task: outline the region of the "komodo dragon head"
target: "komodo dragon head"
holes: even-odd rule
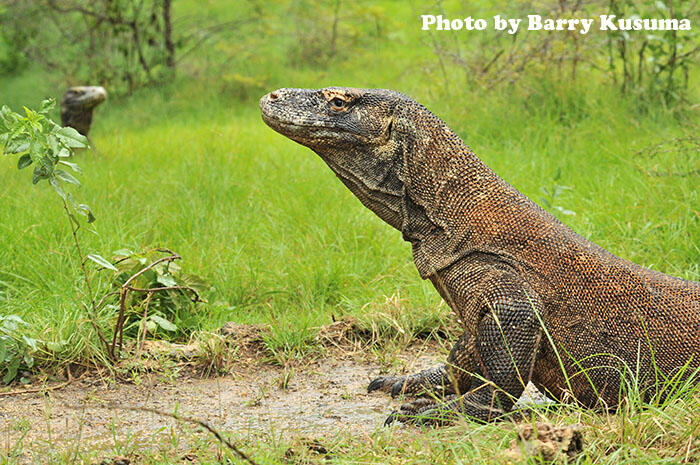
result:
[[[87,136],[91,125],[93,112],[94,108],[103,102],[107,98],[107,93],[103,87],[97,86],[79,86],[69,88],[64,95],[61,102],[61,115],[62,125],[72,127],[85,136]]]
[[[276,131],[301,144],[310,148],[324,160],[346,186],[369,208],[385,221],[397,229],[402,229],[402,198],[404,193],[403,172],[405,146],[414,135],[410,121],[406,116],[421,106],[402,94],[390,90],[330,87],[316,90],[287,88],[277,90],[262,97],[260,103],[263,121]]]

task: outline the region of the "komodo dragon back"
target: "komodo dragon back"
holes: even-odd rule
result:
[[[387,420],[449,420],[460,414],[488,422],[509,411],[529,380],[553,398],[577,401],[585,406],[614,408],[625,394],[630,379],[635,377],[645,396],[663,398],[670,388],[668,380],[694,380],[700,366],[700,284],[653,271],[619,258],[582,237],[516,190],[488,168],[446,124],[418,103],[395,91],[333,87],[322,89],[280,89],[263,96],[260,102],[263,120],[276,131],[315,151],[365,206],[402,233],[405,240],[411,243],[415,263],[422,278],[430,279],[462,323],[464,333],[454,346],[447,364],[407,377],[379,377],[370,384],[370,389],[409,394],[436,388],[455,397],[445,405],[408,404]]]

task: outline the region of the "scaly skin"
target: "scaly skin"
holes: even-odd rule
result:
[[[386,421],[448,422],[460,415],[479,421],[491,421],[507,413],[530,380],[549,397],[590,407],[616,408],[625,390],[626,380],[635,375],[646,396],[664,396],[664,381],[677,374],[681,380],[695,375],[700,366],[700,284],[652,271],[619,258],[575,233],[496,175],[482,163],[450,128],[418,103],[397,92],[378,89],[330,88],[317,90],[279,89],[260,99],[263,120],[276,131],[315,151],[364,205],[401,233],[412,246],[414,261],[422,278],[430,280],[462,322],[464,333],[450,355],[449,363],[408,377],[379,377],[370,384],[369,390],[416,394],[427,390],[457,395],[440,406],[424,398],[403,406]]]
[[[103,87],[95,86],[78,86],[69,88],[64,95],[61,102],[61,115],[62,125],[72,127],[85,136],[87,136],[91,126],[93,111],[95,107],[105,101],[107,94]]]

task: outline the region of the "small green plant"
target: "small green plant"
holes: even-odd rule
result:
[[[204,376],[219,375],[229,373],[233,363],[239,359],[240,346],[220,334],[200,331],[194,334],[193,337],[200,349],[197,356],[197,363],[201,368]]]
[[[161,330],[173,335],[189,335],[185,328],[192,326],[192,322],[186,320],[194,314],[194,304],[205,301],[199,296],[198,290],[203,290],[208,287],[201,278],[193,275],[179,275],[180,267],[172,262],[182,259],[180,255],[168,249],[160,248],[137,253],[124,249],[118,251],[114,264],[100,257],[102,269],[109,269],[116,273],[111,285],[117,290],[105,293],[98,303],[94,305],[96,315],[102,308],[110,308],[118,312],[110,342],[101,336],[108,355],[111,360],[117,360],[123,347],[124,335],[133,336],[140,340],[139,347],[143,344],[148,333],[158,333],[165,335]],[[178,325],[177,321],[183,321],[183,325]],[[142,315],[139,323],[138,315]]]
[[[116,271],[112,282],[113,286],[131,291],[123,298],[124,310],[124,331],[129,336],[145,338],[147,334],[159,334],[167,338],[189,335],[187,329],[194,325],[190,320],[194,313],[194,305],[203,299],[198,294],[210,287],[201,277],[183,273],[181,267],[175,262],[180,256],[166,249],[153,249],[137,252],[127,249],[120,249],[114,253],[114,265],[108,268]]]
[[[86,264],[87,259],[102,264],[105,260],[97,254],[84,255],[77,234],[81,226],[75,213],[83,215],[88,224],[95,221],[95,216],[86,204],[76,202],[70,192],[66,190],[67,185],[80,186],[80,182],[65,169],[67,168],[76,173],[81,173],[78,165],[71,161],[74,148],[88,148],[87,138],[70,127],[61,127],[50,119],[47,115],[55,106],[55,99],[46,99],[41,102],[40,108],[37,112],[24,106],[25,115],[15,113],[6,106],[0,107],[0,146],[4,155],[14,155],[18,157],[17,166],[20,171],[34,164],[32,179],[33,185],[46,180],[54,189],[61,199],[70,224],[76,250],[79,256],[85,284],[92,305],[93,313],[91,322],[106,348],[106,343],[99,330],[97,322],[97,310]],[[9,366],[6,378],[11,381],[16,375],[16,371],[19,365],[13,361]],[[29,358],[25,357],[25,365]]]
[[[88,224],[95,221],[95,216],[86,204],[76,202],[65,185],[80,186],[80,182],[64,168],[80,173],[78,165],[70,161],[74,148],[88,148],[88,139],[72,128],[59,126],[46,115],[56,106],[53,98],[42,101],[39,111],[34,111],[25,107],[25,116],[15,113],[5,106],[0,109],[0,144],[4,154],[19,156],[17,165],[20,170],[34,164],[33,185],[45,179],[61,198],[65,212],[70,224],[76,252],[79,258],[89,303],[84,309],[91,310],[91,323],[109,360],[117,360],[123,344],[124,331],[133,329],[136,337],[140,331],[144,339],[148,332],[164,331],[168,333],[178,333],[177,321],[192,313],[184,311],[200,300],[196,289],[203,289],[205,285],[202,279],[191,275],[181,275],[179,267],[171,262],[182,258],[177,254],[166,249],[156,249],[142,253],[123,250],[117,252],[116,266],[99,254],[83,252],[78,233],[82,226],[75,213],[83,215]],[[91,281],[91,276],[86,265],[89,260],[98,265],[98,271],[106,269],[115,271],[115,278],[112,284],[119,289],[104,294],[98,303]],[[98,317],[100,310],[111,306],[118,313],[110,342],[99,328]],[[14,378],[21,363],[15,352],[4,354],[11,359],[7,374],[10,380]],[[144,314],[140,330],[137,323],[127,326],[134,311]],[[118,295],[118,304],[110,304],[110,297]],[[168,253],[165,257],[153,257],[158,253]],[[24,357],[26,366],[31,358]]]
[[[55,99],[46,99],[41,102],[40,108],[37,112],[24,106],[25,116],[14,112],[4,105],[0,110],[0,145],[5,155],[14,155],[19,156],[17,166],[21,170],[34,164],[32,183],[36,184],[46,179],[63,200],[70,217],[76,212],[86,217],[88,224],[96,219],[87,205],[76,203],[71,194],[65,191],[65,183],[80,186],[80,182],[65,169],[68,168],[76,173],[81,173],[78,165],[70,161],[73,155],[73,148],[88,148],[87,138],[70,127],[61,127],[46,116],[55,106]]]
[[[268,361],[281,366],[286,366],[295,361],[310,360],[322,352],[322,348],[316,338],[316,331],[309,326],[305,326],[298,330],[290,325],[278,325],[272,327],[270,333],[263,336],[264,345],[269,354]]]

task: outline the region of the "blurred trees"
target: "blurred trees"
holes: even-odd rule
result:
[[[600,31],[598,18],[600,14],[614,15],[618,18],[689,18],[694,26],[700,22],[700,2],[696,0],[683,1],[665,0],[535,0],[517,4],[502,2],[490,8],[508,17],[524,19],[515,36],[490,28],[478,34],[476,48],[471,41],[468,48],[460,39],[459,34],[431,33],[428,40],[438,58],[445,82],[450,78],[444,71],[446,64],[456,65],[462,69],[467,83],[471,86],[493,88],[503,84],[512,84],[526,74],[546,76],[550,79],[576,80],[581,78],[582,71],[592,71],[604,76],[624,94],[631,93],[643,99],[672,105],[686,102],[689,70],[700,54],[700,43],[697,26],[690,31],[659,30],[649,31]],[[595,18],[596,22],[585,36],[578,31],[527,31],[527,14],[538,14],[550,18]],[[438,1],[439,8],[443,11],[442,2]]]
[[[645,18],[689,18],[695,26],[691,31],[677,31],[673,30],[659,31],[616,31],[610,34],[606,43],[609,54],[609,73],[613,81],[620,86],[621,92],[638,92],[643,91],[660,96],[667,102],[675,102],[684,100],[689,81],[689,69],[700,54],[700,44],[697,26],[700,15],[700,4],[697,0],[685,1],[666,1],[644,2],[637,0],[609,0],[609,11],[618,17]]]
[[[23,57],[63,77],[68,83],[81,84],[99,84],[109,88],[110,92],[117,94],[129,93],[141,86],[161,80],[174,72],[176,43],[173,37],[171,17],[171,0],[4,0],[0,13],[0,38],[4,43],[5,55],[0,67],[6,71],[14,71],[19,65]]]
[[[290,3],[287,15],[295,20],[291,22],[290,31],[295,42],[290,51],[290,62],[295,65],[325,65],[335,58],[347,56],[368,42],[386,39],[385,29],[393,26],[390,16],[384,8],[375,6],[369,1],[317,0],[297,0]]]
[[[126,94],[141,86],[172,78],[176,66],[228,95],[248,99],[274,84],[291,68],[319,71],[366,55],[365,63],[372,63],[374,52],[395,41],[406,45],[400,53],[410,56],[415,69],[429,71],[432,82],[446,89],[452,85],[490,89],[509,86],[526,75],[564,82],[589,79],[604,80],[624,94],[639,96],[641,101],[674,105],[686,102],[690,70],[700,54],[700,0],[541,0],[484,2],[475,0],[437,0],[422,3],[409,19],[396,17],[391,1],[339,0],[231,0],[199,4],[192,0],[179,2],[175,27],[171,18],[171,0],[0,0],[0,72],[14,72],[31,62],[49,70],[66,84],[99,84],[107,87],[111,94]],[[595,18],[604,13],[629,18],[689,18],[694,26],[691,31],[600,31],[598,21],[586,35],[576,31],[526,31],[527,14],[538,14],[548,18]],[[429,12],[457,17],[468,15],[489,18],[495,14],[524,20],[515,36],[489,28],[474,33],[418,31],[415,21],[419,13]],[[423,39],[435,55],[411,45]],[[416,71],[409,66],[396,73]]]

